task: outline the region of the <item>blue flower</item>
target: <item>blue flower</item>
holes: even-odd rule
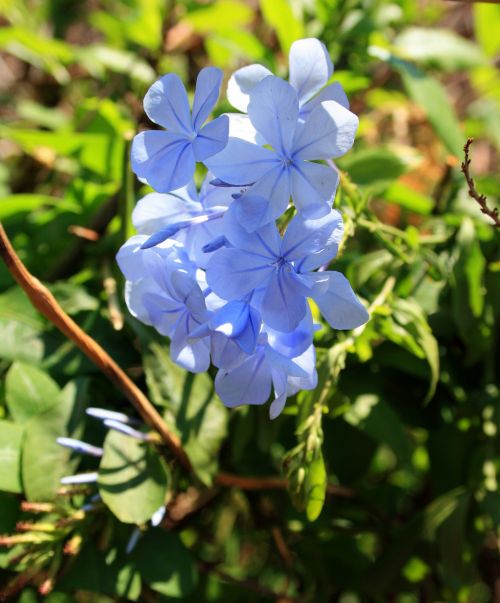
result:
[[[197,80],[192,112],[190,110],[187,94],[179,77],[174,74],[165,75],[151,86],[144,99],[144,108],[150,120],[164,127],[168,131],[150,130],[139,133],[134,139],[131,154],[132,167],[137,176],[159,192],[169,192],[184,186],[192,179],[197,161],[203,161],[222,150],[227,143],[229,123],[227,116],[221,116],[203,126],[218,99],[223,73],[215,67],[207,67],[200,71]]]
[[[367,311],[354,294],[350,295],[346,289],[351,290],[347,280],[342,285],[342,291],[338,294],[339,279],[334,272],[313,272],[317,268],[327,263],[336,256],[343,233],[343,225],[340,213],[331,209],[328,215],[318,220],[307,220],[298,214],[292,219],[282,240],[275,225],[268,225],[250,234],[245,231],[234,218],[234,211],[229,210],[224,219],[227,239],[231,247],[223,248],[215,252],[208,263],[206,273],[208,285],[219,296],[227,300],[239,299],[254,291],[259,291],[261,299],[260,311],[265,324],[272,328],[285,333],[293,331],[306,315],[308,296],[318,301],[319,307],[325,309],[325,318],[330,324],[335,323],[336,328],[351,329],[367,321]]]
[[[299,103],[299,118],[304,120],[313,109],[321,102],[328,100],[336,101],[349,110],[349,103],[341,85],[337,82],[327,85],[333,73],[333,66],[327,50],[323,43],[316,39],[309,38],[295,41],[290,48],[289,59],[290,76],[289,82],[297,92]],[[227,90],[227,97],[230,103],[237,109],[246,113],[252,89],[266,77],[273,73],[260,64],[253,64],[237,70],[230,78]]]
[[[280,414],[284,407],[288,395],[292,395],[300,389],[315,389],[317,382],[317,374],[315,366],[315,353],[314,346],[310,345],[303,353],[298,356],[291,358],[277,352],[264,338],[254,353],[246,358],[244,362],[231,369],[220,369],[216,375],[215,388],[217,393],[225,405],[229,407],[235,407],[244,404],[263,405],[269,398],[274,388],[274,399],[270,407],[270,416],[272,420]]]
[[[268,76],[251,90],[248,115],[253,126],[270,148],[239,138],[230,136],[225,149],[205,162],[211,171],[223,181],[235,185],[254,183],[237,201],[238,220],[249,232],[273,221],[283,214],[287,207],[291,196],[298,211],[308,218],[319,218],[327,214],[332,204],[339,178],[336,170],[314,161],[330,159],[341,156],[351,148],[358,123],[357,117],[336,101],[330,100],[321,102],[310,112],[305,121],[299,120],[299,102],[297,92],[290,84],[274,76]]]
[[[190,182],[187,186],[167,194],[159,193],[149,193],[138,202],[132,214],[132,222],[138,233],[150,236],[142,244],[143,249],[156,246],[168,239],[182,242],[189,258],[200,268],[204,268],[210,256],[204,248],[223,236],[222,218],[228,207],[233,201],[233,194],[239,192],[239,188],[214,186],[210,183],[213,178],[213,174],[208,174],[205,179],[198,195],[194,182]]]

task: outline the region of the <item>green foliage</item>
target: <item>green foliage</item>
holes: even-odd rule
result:
[[[500,150],[500,78],[497,71],[499,6],[476,3],[457,25],[442,2],[334,0],[290,1],[101,0],[93,2],[3,0],[0,42],[5,70],[0,97],[1,125],[0,218],[22,260],[50,289],[65,311],[110,353],[151,400],[180,439],[194,468],[188,475],[154,437],[146,443],[106,429],[83,413],[90,404],[135,415],[122,393],[37,311],[0,264],[0,544],[0,596],[22,603],[39,602],[43,589],[51,590],[46,603],[112,603],[119,600],[245,602],[268,600],[410,602],[419,600],[488,603],[494,593],[500,518],[498,426],[500,422],[498,339],[500,284],[500,236],[470,197],[458,166],[466,136],[474,136],[472,173],[491,206],[499,205],[500,180],[494,170]],[[370,310],[370,322],[351,332],[333,332],[324,325],[316,334],[319,380],[317,389],[290,397],[283,415],[270,423],[266,408],[225,409],[213,391],[213,373],[190,375],[171,362],[166,341],[128,315],[122,297],[123,282],[115,265],[115,252],[131,231],[130,215],[134,202],[148,190],[131,176],[128,157],[131,135],[147,126],[140,99],[159,72],[176,71],[193,93],[196,71],[209,63],[230,70],[257,61],[285,76],[288,51],[295,38],[312,36],[325,41],[336,67],[333,79],[342,83],[361,122],[354,149],[337,163],[342,171],[336,206],[344,216],[346,233],[333,268],[346,274]],[[54,443],[59,436],[80,438],[104,449],[104,458],[82,457]],[[99,484],[61,488],[62,476],[99,471]],[[160,526],[152,527],[150,518],[165,503],[168,510]],[[273,478],[253,491],[239,478]],[[225,487],[229,472],[241,486]]]
[[[111,430],[106,437],[104,445],[104,453],[99,466],[99,478],[98,482],[99,492],[104,502],[118,519],[125,523],[142,524],[149,520],[152,516],[165,502],[168,485],[168,473],[163,461],[150,446],[131,437]]]

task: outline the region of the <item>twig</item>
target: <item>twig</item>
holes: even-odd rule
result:
[[[500,227],[500,219],[498,209],[488,207],[486,196],[478,192],[475,187],[475,183],[470,173],[470,166],[471,162],[470,155],[470,148],[474,139],[469,137],[464,147],[464,153],[465,157],[463,162],[461,164],[461,169],[466,179],[468,186],[468,193],[470,197],[476,201],[479,205],[482,213],[488,216],[493,220],[495,227]]]
[[[249,477],[236,475],[224,472],[220,472],[216,477],[216,482],[222,486],[236,486],[246,490],[285,490],[288,486],[288,480],[276,477]],[[327,487],[328,494],[352,499],[355,495],[354,491],[347,487],[333,484],[329,484]]]
[[[46,287],[28,271],[15,252],[3,227],[0,222],[0,255],[13,277],[26,293],[36,309],[40,312],[80,349],[85,353],[87,357],[103,371],[106,375],[124,394],[133,405],[144,420],[148,424],[159,433],[162,439],[176,457],[187,470],[191,469],[190,461],[183,449],[179,438],[170,431],[163,419],[148,399],[99,344],[84,332],[62,309],[54,297]]]

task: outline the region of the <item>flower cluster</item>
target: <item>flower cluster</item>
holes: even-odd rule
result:
[[[228,99],[241,113],[226,114],[204,124],[218,99],[222,78],[221,72],[209,66],[198,75],[192,110],[180,79],[171,74],[162,77],[147,92],[144,103],[148,118],[167,129],[142,132],[135,137],[132,148],[132,167],[139,178],[156,190],[139,201],[133,213],[133,222],[138,234],[125,243],[116,257],[126,280],[126,302],[133,315],[169,338],[172,360],[193,373],[206,371],[212,363],[218,370],[215,381],[216,392],[227,406],[265,403],[274,391],[270,412],[272,419],[281,413],[288,395],[317,386],[313,337],[316,330],[308,300],[314,300],[326,321],[335,329],[354,329],[369,318],[343,274],[326,269],[336,255],[343,235],[342,217],[332,206],[339,176],[331,160],[344,154],[352,145],[358,122],[339,83],[328,84],[334,69],[324,45],[314,38],[296,41],[291,47],[289,83],[275,76],[258,64],[239,69],[229,80]],[[292,201],[297,211],[281,235],[276,223]],[[193,178],[197,162],[202,162],[209,170],[198,193]]]

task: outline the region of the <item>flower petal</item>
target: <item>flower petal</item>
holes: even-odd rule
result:
[[[319,218],[328,214],[331,208],[339,180],[338,173],[331,168],[324,165],[307,161],[297,161],[292,166],[290,171],[291,187],[291,192],[294,203],[298,211],[303,213],[306,218]]]
[[[264,404],[268,399],[271,393],[271,387],[272,383],[270,366],[263,351],[259,351],[251,356],[235,369],[229,371],[219,370],[215,380],[215,389],[224,404],[229,407],[235,407],[244,404],[252,404],[257,405]]]
[[[206,67],[200,71],[197,78],[192,110],[192,124],[195,131],[198,132],[209,116],[218,99],[222,82],[223,74],[221,70],[215,67]]]
[[[325,319],[329,323],[332,328],[341,330],[352,329],[357,327],[367,322],[369,318],[369,314],[354,293],[347,278],[339,272],[332,272],[325,273],[329,275],[330,281],[327,292],[321,295],[314,295],[313,297]]]
[[[250,93],[255,86],[266,77],[273,73],[260,64],[252,64],[235,71],[230,78],[227,87],[227,98],[231,105],[242,112],[246,112],[248,106]]]
[[[301,107],[299,116],[301,120],[305,121],[309,116],[311,112],[315,109],[323,102],[331,100],[331,101],[335,101],[347,109],[349,109],[349,101],[340,83],[338,82],[334,82],[327,86],[313,98],[302,106]]]
[[[150,235],[164,228],[173,223],[187,220],[203,210],[201,204],[191,201],[187,201],[174,194],[164,194],[155,192],[147,195],[139,200],[132,213],[132,222],[137,231],[141,234],[145,234]]]
[[[174,74],[167,74],[162,77],[153,84],[149,89],[144,99],[144,109],[150,120],[164,127],[174,133],[189,134],[193,133],[189,103],[185,89],[179,77]]]
[[[196,137],[193,141],[193,149],[195,157],[197,161],[203,161],[223,150],[226,145],[228,140],[229,122],[227,116],[223,115],[204,125]]]
[[[318,40],[313,38],[309,38],[295,41],[291,46],[289,55],[290,83],[297,92],[300,103],[304,103],[317,93],[320,89],[326,85],[333,72],[333,65],[327,50],[324,44]]]
[[[297,95],[293,87],[279,77],[268,76],[257,85],[250,93],[250,101],[248,105],[248,115],[255,128],[265,139],[282,157],[286,157],[290,153],[298,119],[299,107]]]
[[[213,254],[207,266],[206,274],[208,284],[215,293],[226,300],[239,299],[247,293],[266,282],[274,268],[268,259],[245,251],[233,249],[221,249]]]
[[[167,193],[186,185],[192,179],[195,169],[195,160],[191,142],[173,133],[160,131],[144,131],[135,136],[132,146],[131,153],[132,168],[138,177],[144,179],[158,192]]]
[[[127,280],[136,281],[144,277],[144,250],[141,249],[142,244],[146,241],[148,237],[141,234],[133,236],[122,245],[117,254],[116,259],[120,269]]]
[[[187,313],[179,322],[172,336],[170,347],[170,353],[173,361],[185,369],[194,373],[205,372],[210,367],[210,353],[209,342],[206,338],[193,341],[188,338],[189,333],[196,326]]]
[[[259,134],[246,114],[234,113],[225,113],[229,120],[229,136],[242,139],[262,146],[266,144],[265,140],[261,134]]]
[[[216,367],[221,369],[230,370],[238,366],[244,362],[247,357],[235,340],[229,338],[219,333],[213,333],[211,336],[211,352],[212,362]]]
[[[268,172],[252,186],[248,190],[236,203],[236,213],[239,221],[248,232],[252,232],[274,221],[286,211],[290,198],[290,182],[289,169],[281,164],[279,164]]]
[[[237,185],[246,185],[254,182],[260,178],[267,172],[274,167],[279,160],[274,152],[270,150],[244,140],[230,137],[226,146],[223,150],[216,155],[205,161],[205,164],[216,177],[229,184]]]
[[[263,300],[261,311],[264,322],[272,328],[282,332],[290,332],[296,328],[306,314],[307,308],[307,303],[300,286],[298,286],[293,277],[292,272],[284,268],[273,272],[266,289]]]
[[[281,246],[281,238],[278,229],[274,223],[270,223],[264,226],[255,232],[249,233],[240,223],[236,206],[239,202],[235,202],[224,216],[224,226],[227,238],[232,245],[238,249],[246,251],[267,259],[270,263],[274,262],[279,255]],[[245,203],[242,199],[241,203]]]
[[[357,116],[337,102],[330,100],[321,103],[311,112],[307,120],[299,123],[294,142],[294,158],[309,159],[313,160],[334,158],[345,154],[352,146],[359,121]]]
[[[343,235],[343,221],[339,212],[332,209],[328,214],[321,218],[315,220],[307,219],[298,213],[290,222],[285,233],[282,244],[282,256],[289,261],[304,260],[300,264],[302,273],[318,267],[326,260],[322,259],[327,256],[331,259],[336,254]]]
[[[287,398],[287,375],[282,371],[272,369],[272,379],[274,391],[274,399],[271,404],[269,410],[270,419],[273,420],[279,416],[284,408]]]

